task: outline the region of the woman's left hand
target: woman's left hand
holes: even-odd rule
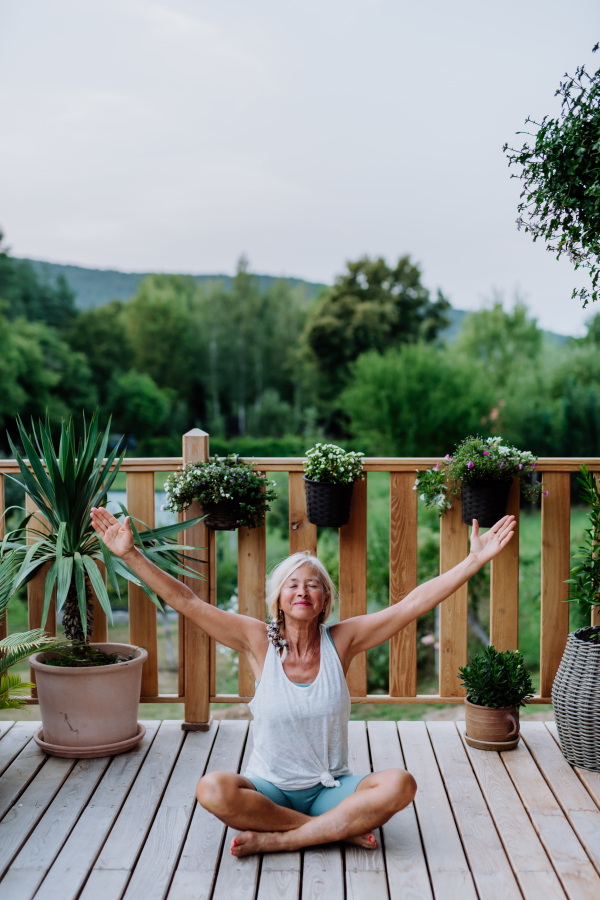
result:
[[[511,515],[502,518],[483,535],[479,535],[479,525],[476,519],[473,520],[472,532],[470,541],[471,549],[471,555],[475,557],[482,567],[500,553],[513,536],[516,523],[515,517]]]

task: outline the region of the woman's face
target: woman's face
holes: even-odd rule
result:
[[[294,571],[284,584],[279,597],[279,605],[288,620],[308,621],[318,618],[324,607],[327,599],[327,595],[320,579],[310,565],[303,565]]]

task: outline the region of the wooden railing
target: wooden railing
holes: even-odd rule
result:
[[[366,458],[366,479],[355,484],[351,520],[339,530],[339,620],[367,612],[367,496],[370,472],[390,472],[390,604],[401,602],[417,584],[417,492],[413,490],[416,471],[435,465],[437,458]],[[129,642],[147,647],[149,654],[142,680],[142,702],[184,702],[187,728],[201,727],[210,720],[210,702],[250,702],[254,691],[254,679],[246,657],[240,654],[237,695],[216,693],[216,645],[201,629],[179,616],[179,687],[176,695],[158,693],[157,610],[139,588],[129,585]],[[539,459],[538,467],[549,494],[542,500],[540,690],[533,703],[549,703],[552,684],[565,645],[569,628],[569,609],[566,601],[570,562],[570,475],[585,462],[590,470],[600,473],[600,459]],[[417,630],[415,621],[390,641],[389,695],[367,693],[366,653],[353,660],[347,679],[353,703],[461,703],[465,694],[456,673],[467,662],[468,592],[466,584],[440,607],[439,693],[417,695]],[[499,650],[518,647],[519,601],[519,495],[516,481],[511,491],[508,511],[517,518],[516,538],[491,565],[490,641]],[[149,459],[126,459],[120,470],[126,473],[128,511],[152,527],[154,523],[155,472],[172,472],[184,462],[205,460],[209,454],[209,436],[196,428],[183,437],[183,458]],[[266,528],[238,530],[238,612],[265,620]],[[317,528],[307,522],[301,458],[252,458],[257,471],[289,473],[289,550],[317,552]],[[216,605],[217,572],[215,534],[199,522],[185,533],[185,543],[205,548],[195,554],[205,580],[189,579],[189,586],[204,600]],[[440,569],[444,573],[468,554],[468,527],[462,523],[460,501],[440,521]],[[44,572],[28,584],[29,627],[38,627],[41,620]],[[107,619],[97,603],[92,640],[107,640]],[[18,474],[18,468],[13,460],[0,460],[0,515],[4,508],[4,473]],[[197,503],[184,513],[187,520],[201,514]],[[55,612],[51,612],[48,629],[55,631]]]

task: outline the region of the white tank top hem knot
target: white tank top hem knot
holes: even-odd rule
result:
[[[282,662],[273,645],[269,643],[263,671],[253,699],[249,705],[253,715],[253,748],[248,765],[243,774],[250,778],[257,777],[270,782],[282,790],[305,790],[320,783],[327,787],[340,787],[339,777],[353,774],[348,765],[348,725],[351,707],[351,700],[337,651],[328,633],[328,626],[320,625],[320,667],[316,679],[310,685],[297,685],[290,681],[285,673]]]

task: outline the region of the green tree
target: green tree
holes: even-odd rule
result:
[[[139,440],[152,436],[159,430],[169,415],[174,393],[171,389],[160,389],[148,374],[131,370],[111,379],[106,406],[112,416],[112,427],[116,431]]]
[[[59,276],[54,284],[51,280],[40,277],[32,265],[27,260],[16,260],[11,257],[7,248],[2,246],[3,236],[0,231],[0,299],[8,302],[6,315],[12,319],[23,317],[30,321],[41,321],[53,327],[60,329],[69,327],[76,317],[75,294],[69,287],[63,275]]]
[[[346,272],[338,277],[333,287],[323,293],[310,315],[304,337],[321,380],[321,389],[324,396],[334,397],[349,377],[351,363],[367,350],[376,350],[381,353],[391,346],[423,340],[432,341],[447,324],[446,313],[450,305],[438,290],[437,300],[432,303],[428,290],[421,284],[421,271],[407,256],[401,257],[394,268],[390,268],[383,258],[371,259],[365,256],[357,261],[348,263]]]
[[[490,309],[483,309],[468,316],[456,341],[457,351],[482,361],[489,376],[499,387],[504,386],[514,370],[524,365],[529,365],[539,357],[543,343],[543,332],[538,327],[536,319],[528,316],[527,306],[517,300],[511,312],[504,311],[502,300],[496,299]]]
[[[66,336],[70,345],[75,351],[85,354],[98,390],[101,404],[106,402],[111,379],[115,374],[129,370],[133,363],[133,350],[129,337],[124,313],[125,304],[117,299],[102,306],[82,312],[75,321]]]
[[[421,343],[389,349],[382,355],[374,351],[361,355],[352,368],[352,380],[341,396],[341,407],[349,419],[351,432],[361,450],[378,455],[416,456],[445,454],[466,435],[481,430],[481,423],[486,421],[495,399],[495,392],[480,363],[448,350]]]

